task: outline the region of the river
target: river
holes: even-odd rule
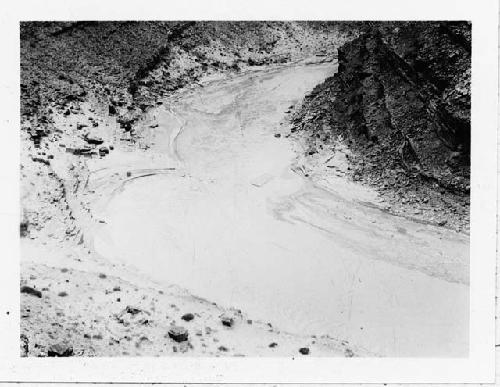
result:
[[[469,321],[469,237],[453,231],[391,215],[348,194],[350,189],[328,189],[293,171],[297,147],[291,138],[275,137],[286,110],[336,69],[331,62],[273,68],[211,83],[203,87],[185,91],[156,109],[153,115],[159,126],[147,132],[151,168],[142,177],[133,170],[134,177],[108,198],[102,215],[106,222],[95,236],[95,248],[105,257],[128,265],[158,281],[179,286],[196,295],[225,306],[233,306],[242,310],[252,318],[270,322],[280,330],[296,334],[327,335],[339,338],[383,356],[467,356]]]

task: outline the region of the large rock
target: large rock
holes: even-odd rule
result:
[[[176,326],[171,326],[168,332],[169,337],[173,339],[174,341],[179,342],[187,341],[188,339],[188,331],[184,327]]]
[[[181,319],[188,322],[194,319],[194,317],[195,317],[193,313],[188,313],[184,314],[181,318],[183,318]]]
[[[20,292],[26,294],[34,296],[40,298],[42,298],[42,292],[31,287],[27,286],[22,286],[20,290]]]
[[[222,325],[226,326],[227,327],[231,327],[233,326],[235,321],[233,316],[227,313],[226,313],[222,315],[221,314],[220,318]]]
[[[66,357],[73,356],[73,347],[70,345],[66,343],[58,343],[54,344],[49,347],[47,355],[50,357]]]
[[[100,137],[94,134],[90,134],[90,133],[84,137],[86,142],[92,145],[100,145],[104,143],[104,140]]]

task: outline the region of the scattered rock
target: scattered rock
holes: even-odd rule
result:
[[[54,344],[49,347],[47,355],[50,357],[68,357],[73,355],[73,347],[65,343],[56,343],[58,344]]]
[[[222,314],[224,315],[220,316],[220,321],[221,319],[222,325],[223,325],[227,327],[232,327],[234,324],[234,318],[231,316],[226,314]]]
[[[188,322],[194,319],[194,314],[190,313],[188,313],[184,314],[181,318],[183,318],[181,319]]]
[[[299,349],[299,352],[303,355],[308,355],[310,352],[309,348],[305,347],[303,347]]]
[[[134,315],[138,314],[142,312],[142,310],[138,308],[130,306],[128,306],[125,308],[125,312],[129,314]]]
[[[24,221],[20,223],[20,236],[23,237],[27,237],[29,233],[28,230],[28,222]]]
[[[64,297],[68,296],[68,293],[64,291],[62,291],[58,293],[59,298],[60,297]]]
[[[138,324],[143,325],[149,325],[151,324],[151,320],[143,318],[144,319],[140,319],[138,322]]]
[[[110,151],[108,147],[104,146],[99,148],[99,154],[102,156],[109,154]]]
[[[345,357],[354,357],[354,353],[351,349],[347,348],[345,348],[344,353]]]
[[[127,132],[132,130],[132,126],[135,120],[122,117],[117,120],[119,123],[121,128],[125,130]]]
[[[95,135],[89,134],[87,134],[84,138],[86,142],[92,145],[99,145],[103,144],[104,140],[100,137]]]
[[[269,344],[270,349],[271,348],[275,348],[278,344],[275,342],[273,342]]]
[[[41,291],[39,291],[31,287],[27,286],[22,286],[20,290],[21,294],[22,293],[28,294],[39,298],[42,298],[42,294]]]
[[[173,339],[174,341],[179,342],[187,341],[188,339],[188,330],[183,327],[177,326],[173,326],[169,329],[168,333],[169,337]]]
[[[95,152],[93,152],[93,148],[87,147],[74,148],[66,147],[66,152],[71,153],[75,155],[88,155],[95,154]]]

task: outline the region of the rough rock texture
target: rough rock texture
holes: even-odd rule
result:
[[[312,137],[309,153],[314,155],[318,140],[323,145],[327,139],[335,138],[346,142],[353,154],[350,160],[353,178],[377,186],[395,201],[408,200],[414,207],[420,204],[433,202],[454,217],[459,228],[467,228],[469,198],[470,162],[470,25],[465,22],[409,22],[405,23],[373,23],[363,26],[361,36],[338,49],[338,73],[321,84],[309,95],[293,118],[296,128],[311,131]]]

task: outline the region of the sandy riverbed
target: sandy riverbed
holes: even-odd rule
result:
[[[467,354],[468,310],[468,237],[455,232],[389,215],[377,208],[377,196],[365,188],[338,179],[326,188],[301,174],[293,143],[284,137],[276,138],[275,133],[287,133],[280,125],[285,110],[334,70],[331,63],[312,66],[300,66],[248,75],[233,80],[213,83],[202,89],[181,94],[152,113],[150,119],[160,126],[142,139],[150,147],[151,167],[131,177],[146,176],[132,180],[106,200],[100,215],[105,221],[96,236],[95,249],[110,260],[131,265],[160,282],[173,283],[223,305],[241,308],[256,318],[268,320],[285,331],[302,335],[328,335],[345,339],[373,352],[390,356],[462,356]],[[155,162],[155,152],[162,156]]]
[[[49,289],[48,283],[59,289],[45,291],[48,297],[23,303],[34,309],[47,303],[60,311],[44,311],[58,324],[57,312],[65,316],[63,325],[76,323],[65,339],[79,344],[84,354],[166,354],[295,355],[301,346],[311,348],[311,355],[466,356],[468,349],[468,236],[385,213],[373,191],[336,176],[303,172],[312,168],[301,155],[300,146],[288,137],[289,128],[283,119],[288,108],[335,70],[332,63],[278,67],[208,83],[202,87],[177,93],[145,117],[134,143],[122,142],[106,158],[89,160],[84,164],[89,173],[73,199],[86,209],[77,217],[84,241],[71,251],[49,242],[41,251],[32,240],[23,245],[23,260],[29,268],[23,281]],[[150,325],[134,320],[130,327],[108,322],[111,316],[121,313],[129,302],[152,314]],[[165,334],[170,325],[180,323],[189,328],[192,347],[185,345],[180,350]],[[220,325],[220,314],[236,313],[239,324],[229,329]],[[182,322],[179,317],[188,311],[200,314],[191,325]],[[84,337],[88,330],[104,330],[105,340]],[[210,345],[196,342],[207,335],[205,327],[212,327]],[[56,294],[69,283],[74,286],[63,299]],[[99,316],[82,325],[82,311]],[[100,293],[81,303],[82,295],[90,291]],[[41,336],[24,326],[32,341]],[[71,267],[71,282],[66,282],[69,273],[59,269]],[[123,294],[117,303],[116,286]],[[339,171],[343,166],[340,157],[337,161]],[[105,279],[98,276],[99,272],[107,272]]]

